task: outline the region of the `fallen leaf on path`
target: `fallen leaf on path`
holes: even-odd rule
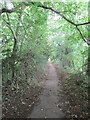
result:
[[[77,118],[77,115],[75,115],[75,118]]]
[[[34,101],[31,103],[34,104]]]
[[[60,104],[57,104],[57,107],[60,107]]]
[[[40,110],[43,111],[43,109]]]
[[[69,101],[64,102],[67,104],[69,104]]]
[[[22,102],[23,106],[25,103],[26,102]]]
[[[67,113],[70,113],[70,111],[67,111]]]
[[[30,108],[32,105],[29,105]]]
[[[62,111],[62,109],[58,109],[61,111]]]

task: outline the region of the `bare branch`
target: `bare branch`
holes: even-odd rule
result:
[[[8,22],[9,26],[14,38],[14,42],[13,51],[13,54],[16,49],[17,43],[17,38],[15,33],[11,25],[8,13],[5,14],[7,14]]]
[[[11,13],[15,11],[13,7],[12,9],[2,8],[4,9],[0,10],[0,17],[2,13]]]
[[[8,22],[10,29],[13,35],[15,40],[17,40],[17,38],[13,29],[10,22],[9,15],[7,13]]]
[[[14,12],[14,8],[11,9],[3,8],[4,9],[0,10],[0,15],[3,13],[10,13]]]
[[[0,10],[0,17],[1,15],[1,14],[6,13],[12,13],[16,11],[16,10],[22,6],[22,4],[18,4],[20,5],[17,5],[17,7],[11,9],[3,8]]]
[[[79,24],[77,24],[66,18],[62,13],[62,12],[57,11],[52,8],[53,7],[49,7],[42,5],[37,6],[45,9],[50,10],[61,16],[63,18],[68,22],[75,26],[86,25],[86,24],[90,24],[90,22],[83,23]],[[30,2],[34,5],[36,4],[34,2]]]
[[[85,22],[87,23],[76,24],[76,26],[78,26],[90,24],[90,22]]]
[[[90,47],[90,43],[86,40],[85,39],[83,35],[78,27],[76,27],[79,32],[81,36],[85,43],[86,42]]]
[[[90,22],[89,22],[78,24],[75,23],[66,18],[62,13],[57,11],[50,7],[48,7],[41,5],[43,6],[38,6],[40,7],[51,10],[52,11],[56,13],[66,20],[68,22],[75,26],[79,26],[83,25],[90,24]]]

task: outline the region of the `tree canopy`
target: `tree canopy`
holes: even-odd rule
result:
[[[45,70],[48,60],[50,60],[59,66],[61,70],[63,69],[74,75],[78,74],[79,78],[81,74],[85,79],[87,84],[87,78],[90,79],[90,31],[89,33],[90,27],[89,28],[90,22],[90,17],[89,12],[90,6],[89,2],[84,1],[80,2],[79,1],[63,2],[27,2],[29,1],[23,2],[17,2],[9,1],[11,2],[4,1],[0,6],[1,31],[2,49],[2,78],[3,86],[11,85],[12,92],[15,89],[22,89],[22,86],[29,84],[34,81],[38,79],[42,78],[43,73],[46,72]],[[82,85],[85,90],[86,88],[86,84]]]

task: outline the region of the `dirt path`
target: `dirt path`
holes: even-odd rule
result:
[[[35,104],[34,109],[33,108],[31,115],[27,118],[65,118],[65,114],[62,112],[58,106],[58,102],[60,101],[60,95],[58,95],[59,93],[57,92],[60,91],[60,87],[58,85],[58,81],[59,81],[57,76],[55,68],[52,63],[49,63],[48,66],[49,70],[48,68],[48,79],[45,84],[44,89],[40,96],[39,97],[40,101]],[[60,94],[63,94],[62,91]]]

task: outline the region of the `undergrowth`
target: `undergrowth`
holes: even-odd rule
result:
[[[69,108],[70,106],[69,110],[70,108],[70,113],[72,118],[79,118],[77,119],[84,118],[88,118],[88,78],[85,74],[81,74],[79,73],[73,74],[68,72],[63,69],[63,70],[57,67],[57,71],[59,78],[62,82],[63,86],[63,88],[68,99],[70,103]]]

